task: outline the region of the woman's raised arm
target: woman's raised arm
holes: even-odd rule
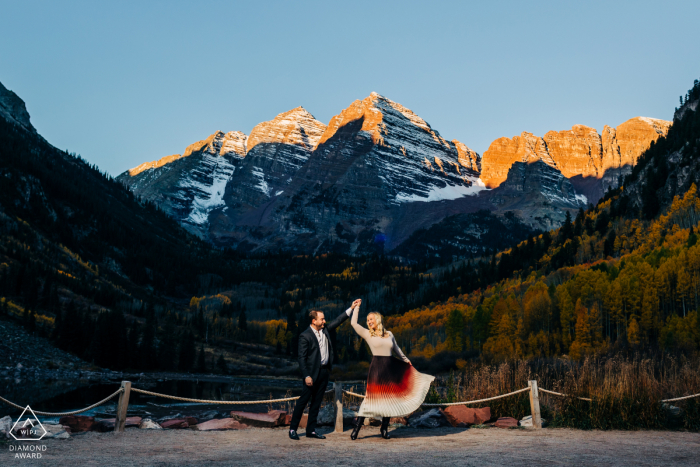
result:
[[[356,333],[361,337],[366,340],[370,338],[370,334],[368,330],[360,325],[358,322],[359,311],[359,307],[354,307],[352,313],[351,324]]]

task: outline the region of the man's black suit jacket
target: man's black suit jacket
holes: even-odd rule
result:
[[[299,335],[298,356],[299,367],[302,374],[302,378],[311,377],[314,382],[318,379],[321,363],[320,347],[314,331],[309,327]],[[326,325],[322,332],[324,333],[327,340],[329,356],[329,369],[332,368],[333,358],[333,349],[328,330],[333,330],[349,318],[346,312],[342,312],[336,319]]]

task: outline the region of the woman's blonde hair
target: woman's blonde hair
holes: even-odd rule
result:
[[[382,317],[380,313],[376,312],[370,312],[367,316],[368,321],[370,316],[374,316],[376,324],[376,329],[372,329],[368,323],[368,329],[372,338],[377,336],[381,337],[385,337],[387,332],[384,328],[382,322]]]

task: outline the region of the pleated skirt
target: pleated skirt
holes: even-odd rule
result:
[[[365,417],[400,417],[408,415],[417,410],[424,400],[435,377],[418,372],[412,365],[393,357],[381,356],[374,356],[370,365],[367,383],[366,396],[360,407],[358,415]]]

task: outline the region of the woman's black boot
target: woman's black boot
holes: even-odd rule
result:
[[[388,428],[390,420],[390,417],[383,417],[381,426],[380,431],[382,438],[386,439],[390,439],[390,436],[388,432]]]
[[[364,423],[365,417],[357,417],[357,419],[355,425],[351,434],[351,439],[355,441]]]

